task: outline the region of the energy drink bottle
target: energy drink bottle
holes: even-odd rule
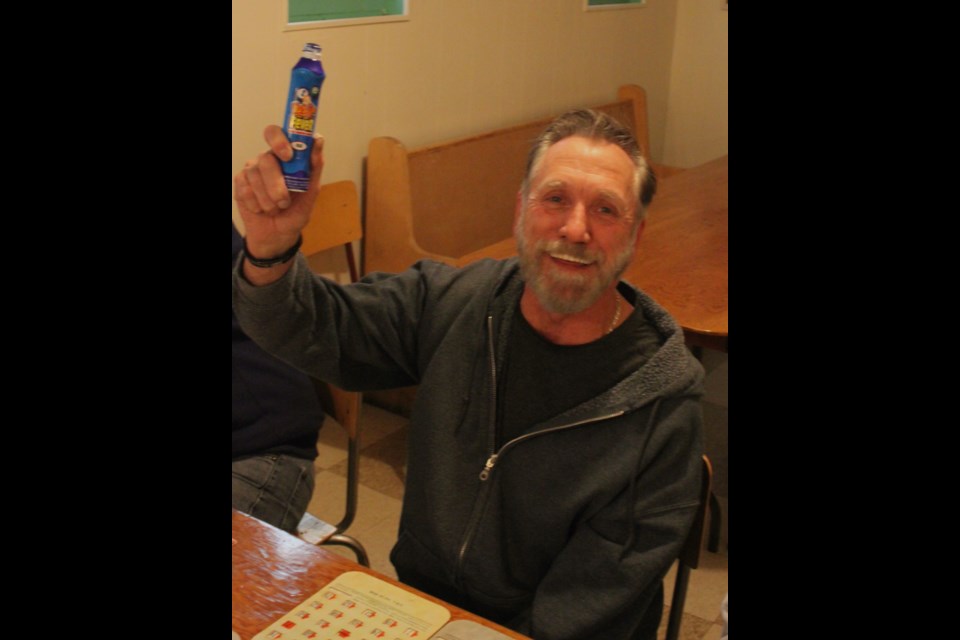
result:
[[[320,90],[325,78],[325,73],[321,63],[321,47],[313,43],[307,43],[303,49],[302,56],[293,68],[291,78],[283,127],[294,151],[294,156],[290,161],[281,162],[283,174],[288,190],[302,192],[307,190],[311,173],[310,161]]]

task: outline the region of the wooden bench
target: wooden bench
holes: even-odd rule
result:
[[[431,258],[453,265],[464,264],[462,258],[477,259],[488,255],[485,249],[511,237],[516,195],[522,181],[528,152],[532,142],[557,114],[530,122],[408,150],[401,141],[391,137],[378,137],[371,140],[368,151],[365,184],[366,191],[362,272],[384,271],[394,273],[402,271],[419,259]],[[650,149],[645,89],[635,85],[625,85],[619,88],[616,101],[592,107],[609,114],[631,128],[645,154]],[[654,164],[654,171],[660,176],[679,170]],[[492,251],[490,257],[501,257]]]

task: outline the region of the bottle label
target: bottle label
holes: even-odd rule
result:
[[[320,87],[315,86],[311,87],[296,87],[294,93],[294,100],[290,106],[290,115],[287,129],[289,135],[302,135],[311,136],[314,130],[317,110],[316,102]]]
[[[320,68],[318,73],[305,68],[295,67],[292,74],[285,117],[283,123],[287,136],[294,151],[292,160],[281,163],[283,172],[288,189],[295,191],[306,191],[309,185],[310,171],[310,154],[313,144],[313,133],[315,129],[320,91],[325,75]]]

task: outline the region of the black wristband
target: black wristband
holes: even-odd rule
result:
[[[288,262],[296,255],[302,244],[303,239],[301,234],[297,241],[289,250],[278,256],[266,259],[257,258],[251,255],[247,247],[246,237],[243,241],[243,250],[245,259],[255,266],[261,268],[267,268]]]

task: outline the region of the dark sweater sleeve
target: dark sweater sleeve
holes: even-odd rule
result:
[[[419,383],[418,333],[427,287],[420,263],[397,275],[378,273],[367,275],[357,283],[342,285],[312,273],[304,256],[298,254],[291,269],[279,280],[267,286],[253,286],[243,278],[239,265],[234,269],[234,307],[242,329],[269,352],[303,371],[348,390],[370,390],[412,385]]]
[[[662,400],[657,412],[657,423],[650,441],[640,460],[634,486],[628,487],[609,507],[577,526],[568,544],[554,562],[537,589],[528,620],[516,620],[518,630],[539,640],[579,640],[585,638],[632,638],[641,626],[659,618],[660,612],[650,608],[661,606],[659,596],[663,578],[678,555],[692,523],[699,497],[702,448],[701,432],[702,418],[699,400],[688,397]],[[632,504],[632,513],[624,513],[623,503]]]

